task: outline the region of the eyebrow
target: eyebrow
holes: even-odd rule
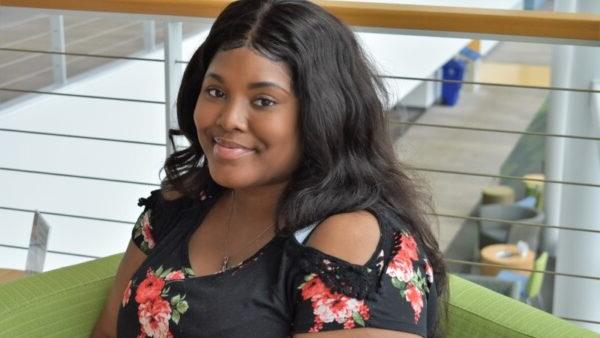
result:
[[[289,94],[289,90],[286,89],[274,82],[266,81],[263,81],[259,82],[255,82],[248,85],[248,89],[255,89],[267,87],[272,87],[280,89],[284,91]],[[207,76],[217,81],[218,82],[223,83],[225,82],[223,77],[215,73],[210,72],[212,73],[207,73]]]

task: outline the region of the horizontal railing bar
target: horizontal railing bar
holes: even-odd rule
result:
[[[571,135],[554,134],[531,132],[526,132],[514,130],[509,130],[488,128],[470,127],[447,125],[430,124],[414,122],[394,121],[394,124],[412,125],[417,126],[451,129],[465,130],[503,133],[524,135],[550,137],[558,137],[596,141],[600,141],[600,137],[591,137]],[[33,131],[23,130],[4,128],[0,128],[0,131],[31,134],[51,136],[96,140],[145,145],[160,146],[164,146],[167,144],[159,143],[138,141],[118,139],[105,138],[75,135]]]
[[[498,83],[461,80],[439,79],[429,78],[413,77],[389,75],[383,75],[379,74],[375,76],[385,79],[391,79],[410,80],[432,82],[451,83],[477,85],[529,89],[565,91],[588,93],[600,93],[600,90],[576,88],[525,85]],[[54,54],[60,55],[79,56],[116,59],[120,59],[138,61],[164,62],[164,59],[158,59],[134,57],[116,56],[93,54],[62,52],[58,52],[38,50],[34,50],[7,48],[0,48],[0,51],[29,52],[33,53]],[[176,60],[175,63],[182,64],[188,64],[189,61]],[[0,90],[19,91],[16,89],[0,88]],[[106,97],[94,97],[97,98],[108,98]],[[154,100],[149,103],[156,103]]]
[[[520,268],[513,267],[509,267],[504,265],[496,264],[484,263],[468,261],[460,260],[456,259],[444,258],[445,261],[450,263],[476,266],[495,267],[510,270],[530,272],[536,272],[554,275],[561,276],[578,278],[596,280],[600,280],[600,276],[594,276],[564,273],[546,270],[539,270]]]
[[[35,213],[36,211],[42,214],[56,216],[67,217],[81,219],[118,223],[133,225],[136,223],[134,222],[111,219],[85,216],[68,214],[54,212],[37,210],[17,208],[10,207],[0,206],[0,209],[12,211]]]
[[[64,177],[72,178],[93,180],[109,182],[117,183],[121,183],[141,185],[149,186],[160,187],[160,184],[151,183],[125,180],[121,180],[105,178],[89,176],[74,175],[70,174],[59,173],[39,171],[11,168],[4,167],[0,167],[0,170],[16,172],[46,175]]]
[[[564,230],[577,231],[593,233],[600,233],[600,230],[591,229],[574,227],[575,226],[567,226],[549,225],[536,223],[522,222],[512,220],[504,219],[485,218],[481,217],[471,216],[456,215],[439,213],[425,213],[432,216],[435,216],[470,220],[479,221],[485,221],[503,223],[508,223],[523,226],[530,226],[544,228],[548,228]]]
[[[595,47],[600,39],[600,16],[586,13],[568,13],[488,9],[439,6],[425,6],[401,4],[369,3],[321,0],[316,2],[348,25],[363,27],[375,27],[383,30],[406,29],[425,31],[459,32],[469,34],[494,34],[511,37],[541,37],[550,40],[554,39],[576,41],[582,41]],[[110,1],[98,0],[77,1],[57,0],[4,0],[3,5],[10,6],[81,11],[110,12],[152,15],[209,18],[215,18],[231,1],[199,0],[167,0],[159,1],[151,0],[141,1],[119,0]]]
[[[411,80],[431,82],[450,83],[466,84],[488,86],[504,87],[526,89],[550,90],[559,91],[581,92],[586,93],[600,93],[600,90],[577,88],[558,87],[544,86],[520,85],[516,84],[511,84],[488,82],[484,82],[461,80],[439,79],[432,78],[410,77],[404,76],[382,75],[376,75],[382,78],[392,79],[407,80]]]
[[[560,318],[564,320],[580,322],[582,322],[594,324],[600,324],[600,321],[589,320],[585,319],[578,319],[566,317],[561,316],[557,316]]]
[[[489,128],[471,127],[448,125],[432,124],[416,122],[394,121],[393,124],[399,124],[438,128],[466,130],[475,131],[490,132],[503,133],[525,135],[535,136],[552,137],[557,137],[577,139],[597,141],[600,141],[600,137],[592,137],[572,135],[557,134],[553,134],[536,132],[532,132],[512,130],[499,129]]]
[[[98,256],[85,255],[83,254],[71,253],[62,251],[50,250],[46,250],[47,253],[59,254],[63,255],[80,257],[85,258],[90,258],[94,259],[101,258]],[[3,247],[16,249],[29,250],[29,248],[27,247],[5,244],[0,243],[0,247]]]
[[[165,105],[165,101],[159,101],[147,100],[135,99],[123,98],[100,96],[89,95],[77,94],[73,94],[53,92],[33,90],[26,90],[10,88],[6,88],[0,87],[0,91],[18,92],[25,93],[30,93],[48,95],[54,95],[70,97],[86,98],[97,99],[110,100],[140,103],[161,104]]]
[[[163,62],[164,64],[165,59],[145,58],[140,57],[120,56],[111,55],[91,54],[84,53],[66,52],[40,50],[22,49],[14,48],[0,48],[0,51],[16,52],[31,53],[42,54],[63,55],[70,56],[91,57],[98,58],[119,59],[135,61]]]
[[[525,179],[522,177],[517,176],[499,175],[490,174],[459,171],[436,169],[429,168],[413,167],[410,166],[407,168],[418,171],[435,172],[441,173],[463,175],[470,176],[485,177],[507,179],[523,181],[525,180],[530,181],[535,181],[547,183],[553,183],[570,185],[592,187],[596,188],[600,188],[600,184],[594,184],[577,182],[552,180],[545,179],[529,178]]]
[[[33,131],[12,129],[6,128],[0,128],[0,131],[4,132],[8,132],[29,134],[49,136],[64,137],[69,138],[84,139],[102,141],[123,143],[144,145],[157,146],[164,146],[167,144],[161,143],[147,142],[130,140],[116,139],[104,138],[87,136],[83,136],[64,134],[44,132]]]
[[[487,86],[507,87],[511,88],[532,89],[546,90],[565,91],[589,93],[600,93],[600,90],[577,88],[558,87],[540,86],[523,85],[515,84],[510,84],[490,82],[484,82],[461,80],[439,79],[431,78],[413,77],[389,75],[376,74],[377,77],[384,79],[389,79],[410,80],[430,82],[450,83],[465,84]],[[190,61],[177,60],[176,59],[175,63],[186,64]]]

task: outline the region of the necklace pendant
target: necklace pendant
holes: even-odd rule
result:
[[[222,272],[226,271],[229,267],[228,263],[229,261],[229,256],[225,256],[223,259],[222,265],[221,268],[221,272]]]

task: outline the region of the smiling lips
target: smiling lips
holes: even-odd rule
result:
[[[254,152],[254,150],[243,146],[239,144],[221,137],[216,137],[213,139],[215,143],[213,149],[213,154],[217,157],[226,160],[233,160]]]

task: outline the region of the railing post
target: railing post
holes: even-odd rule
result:
[[[167,22],[165,25],[165,42],[164,46],[165,60],[165,109],[167,157],[174,152],[173,146],[171,144],[168,135],[169,130],[178,128],[176,109],[176,103],[177,93],[180,85],[182,73],[182,64],[175,61],[181,61],[182,55],[182,22]]]
[[[147,20],[143,21],[143,31],[144,45],[144,49],[149,52],[153,50],[154,50],[155,46],[156,37],[155,22],[154,20]]]
[[[551,70],[551,86],[568,88],[572,87],[570,77],[572,72],[573,58],[573,46],[554,45],[552,51]],[[549,107],[546,122],[546,132],[553,134],[567,134],[568,104],[569,92],[563,91],[549,91]],[[546,179],[560,181],[564,180],[564,155],[566,139],[557,137],[546,137],[544,170]],[[544,210],[546,217],[545,224],[561,224],[561,204],[563,185],[556,183],[547,183],[544,188]],[[543,250],[549,252],[550,256],[555,257],[559,233],[558,229],[544,229],[541,238],[541,246]],[[570,6],[557,8],[557,10],[570,11]]]
[[[600,304],[598,300],[600,281],[570,278],[565,276],[555,276],[553,311],[556,316],[594,320],[600,317]],[[586,274],[594,276],[600,276],[600,234],[586,234],[582,232],[564,231],[560,230],[556,250],[556,271],[573,274]],[[560,224],[574,224],[582,228],[600,230],[600,214],[597,209],[600,204],[600,188],[564,185],[562,189],[559,214]],[[564,141],[562,157],[563,175],[564,180],[597,184],[600,180],[600,151],[598,141],[570,139]],[[563,127],[568,135],[598,136],[599,130],[597,115],[597,93],[586,93],[570,92],[565,95],[564,109],[561,113],[568,117]],[[561,67],[565,69],[566,78],[571,87],[580,88],[589,88],[600,76],[600,47],[573,47],[569,63],[553,63],[553,73]],[[559,0],[554,3],[556,7],[570,5],[570,10],[583,13],[596,14],[600,13],[600,2],[583,0]],[[588,323],[577,324],[600,333],[600,324]]]
[[[64,25],[63,15],[50,15],[51,37],[51,44],[50,49],[55,52],[65,53],[65,48]],[[65,54],[52,54],[53,76],[55,85],[61,85],[66,84],[67,79],[66,58]]]

